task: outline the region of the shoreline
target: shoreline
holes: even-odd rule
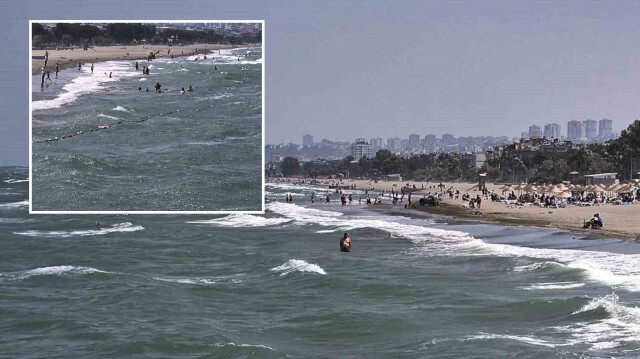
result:
[[[532,218],[515,214],[510,216],[506,216],[500,213],[482,212],[479,216],[470,211],[468,212],[463,211],[457,206],[444,203],[437,207],[418,207],[411,210],[432,214],[442,218],[450,218],[457,220],[476,222],[488,224],[495,224],[518,227],[529,227],[553,229],[579,236],[585,240],[624,239],[636,241],[640,241],[640,236],[632,233],[607,229],[593,230],[575,226],[558,225],[548,221]]]
[[[382,205],[370,205],[365,208],[377,210],[384,210],[397,213],[426,213],[443,218],[450,218],[457,220],[509,226],[523,226],[554,229],[576,235],[588,240],[605,239],[624,239],[636,241],[640,241],[640,208],[640,204],[624,206],[615,206],[611,204],[589,207],[582,207],[570,205],[565,208],[554,209],[532,206],[520,209],[510,208],[503,202],[492,202],[483,198],[481,209],[471,209],[463,207],[464,202],[460,200],[444,198],[437,207],[420,206],[417,202],[425,194],[436,192],[436,183],[432,183],[408,181],[399,182],[385,181],[345,180],[340,184],[345,186],[356,185],[356,190],[363,190],[374,187],[370,192],[372,199],[383,190],[389,192],[393,189],[398,192],[402,186],[408,183],[412,186],[416,185],[417,189],[413,194],[413,204],[416,208],[404,209],[408,198],[394,206],[386,193]],[[445,188],[459,189],[461,194],[467,193],[474,198],[479,193],[474,183],[452,182],[445,184]],[[605,225],[603,229],[595,230],[582,228],[583,218],[590,218],[596,212],[600,213],[604,220]],[[499,185],[487,182],[487,188],[500,194]],[[325,183],[316,186],[324,189],[328,189]],[[305,180],[308,186],[310,180]]]
[[[231,49],[240,49],[256,47],[261,47],[263,44],[245,44],[240,46],[223,44],[197,44],[199,45],[175,46],[159,45],[103,46],[97,46],[90,48],[86,51],[81,49],[71,50],[50,50],[47,66],[48,71],[55,72],[55,66],[56,60],[59,60],[59,66],[60,70],[77,67],[78,62],[81,62],[85,67],[87,63],[96,63],[108,61],[126,60],[131,61],[146,61],[149,52],[161,51],[155,58],[170,58],[172,54],[167,54],[167,50],[175,51],[174,57],[183,57],[192,56],[192,52],[197,48],[200,55],[209,54],[211,51]],[[31,76],[40,75],[44,59],[34,58],[34,56],[43,57],[46,50],[31,50]]]

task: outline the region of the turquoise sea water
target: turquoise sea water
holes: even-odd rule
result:
[[[139,61],[140,72],[135,70],[135,61],[114,61],[95,63],[93,75],[87,63],[80,71],[76,68],[64,70],[43,88],[40,76],[32,77],[33,99],[33,142],[33,210],[179,210],[190,211],[213,210],[261,210],[262,190],[262,56],[260,48],[216,51],[212,54],[170,59],[156,59],[151,62]],[[169,91],[158,94],[154,93],[156,81]],[[186,89],[191,85],[196,90],[183,94],[179,93],[182,87]],[[142,75],[142,66],[150,66],[150,75]],[[98,129],[103,124],[109,125],[109,129]],[[58,141],[44,142],[57,137]]]
[[[285,185],[267,185],[268,196],[283,201],[285,193],[293,193],[294,204],[268,203],[266,215],[112,215],[106,216],[28,215],[26,169],[3,169],[0,182],[0,357],[15,358],[530,358],[638,358],[640,349],[640,247],[634,242],[614,240],[589,241],[545,229],[510,227],[447,220],[402,210],[372,210],[355,202],[351,205],[308,203],[311,190],[323,195],[322,189]],[[338,252],[339,237],[348,230],[354,242],[354,253]]]

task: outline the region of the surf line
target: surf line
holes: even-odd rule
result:
[[[74,133],[61,136],[62,137],[55,137],[42,140],[36,140],[33,142],[34,144],[47,143],[53,142],[74,137],[81,135],[108,129],[117,125],[125,123],[140,123],[148,120],[154,117],[159,116],[170,115],[178,112],[181,110],[169,111],[171,112],[153,114],[136,120],[120,120],[114,123],[104,123],[100,125],[96,128],[91,128],[85,131],[78,131]],[[195,109],[195,111],[203,111],[212,108],[212,106],[207,106]]]

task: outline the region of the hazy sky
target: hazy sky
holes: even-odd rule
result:
[[[566,121],[608,118],[614,120],[614,129],[621,130],[640,114],[640,20],[640,4],[629,1],[240,1],[144,1],[117,0],[113,1],[15,1],[0,14],[3,32],[1,62],[3,84],[1,108],[3,114],[0,130],[0,165],[27,164],[28,128],[28,19],[148,19],[153,20],[264,19],[266,35],[265,61],[266,71],[266,143],[300,142],[303,134],[310,133],[317,139],[352,140],[357,137],[405,137],[411,133],[440,135],[448,131],[457,136],[484,135],[517,136],[531,124],[559,123],[566,135]]]

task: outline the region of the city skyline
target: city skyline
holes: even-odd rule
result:
[[[562,125],[555,123],[548,123],[543,126],[533,125],[529,126],[528,131],[520,133],[520,137],[516,136],[456,136],[448,132],[438,135],[430,133],[423,136],[414,133],[400,137],[397,136],[384,138],[379,136],[368,138],[362,137],[358,137],[350,141],[331,140],[323,137],[322,141],[329,140],[335,142],[347,142],[351,143],[366,142],[374,147],[381,148],[401,148],[401,141],[406,141],[406,147],[428,146],[433,145],[438,141],[445,145],[452,145],[455,139],[478,138],[508,138],[512,139],[525,138],[532,138],[536,137],[569,141],[582,141],[591,142],[600,140],[601,141],[612,139],[619,134],[619,131],[613,131],[613,125],[614,121],[609,119],[593,120],[587,119],[582,121],[568,121],[566,131],[562,133]],[[302,137],[302,146],[307,147],[319,143],[314,140],[315,136],[311,134],[304,134]],[[267,143],[267,145],[279,145],[272,143]],[[296,144],[298,142],[288,142]]]

